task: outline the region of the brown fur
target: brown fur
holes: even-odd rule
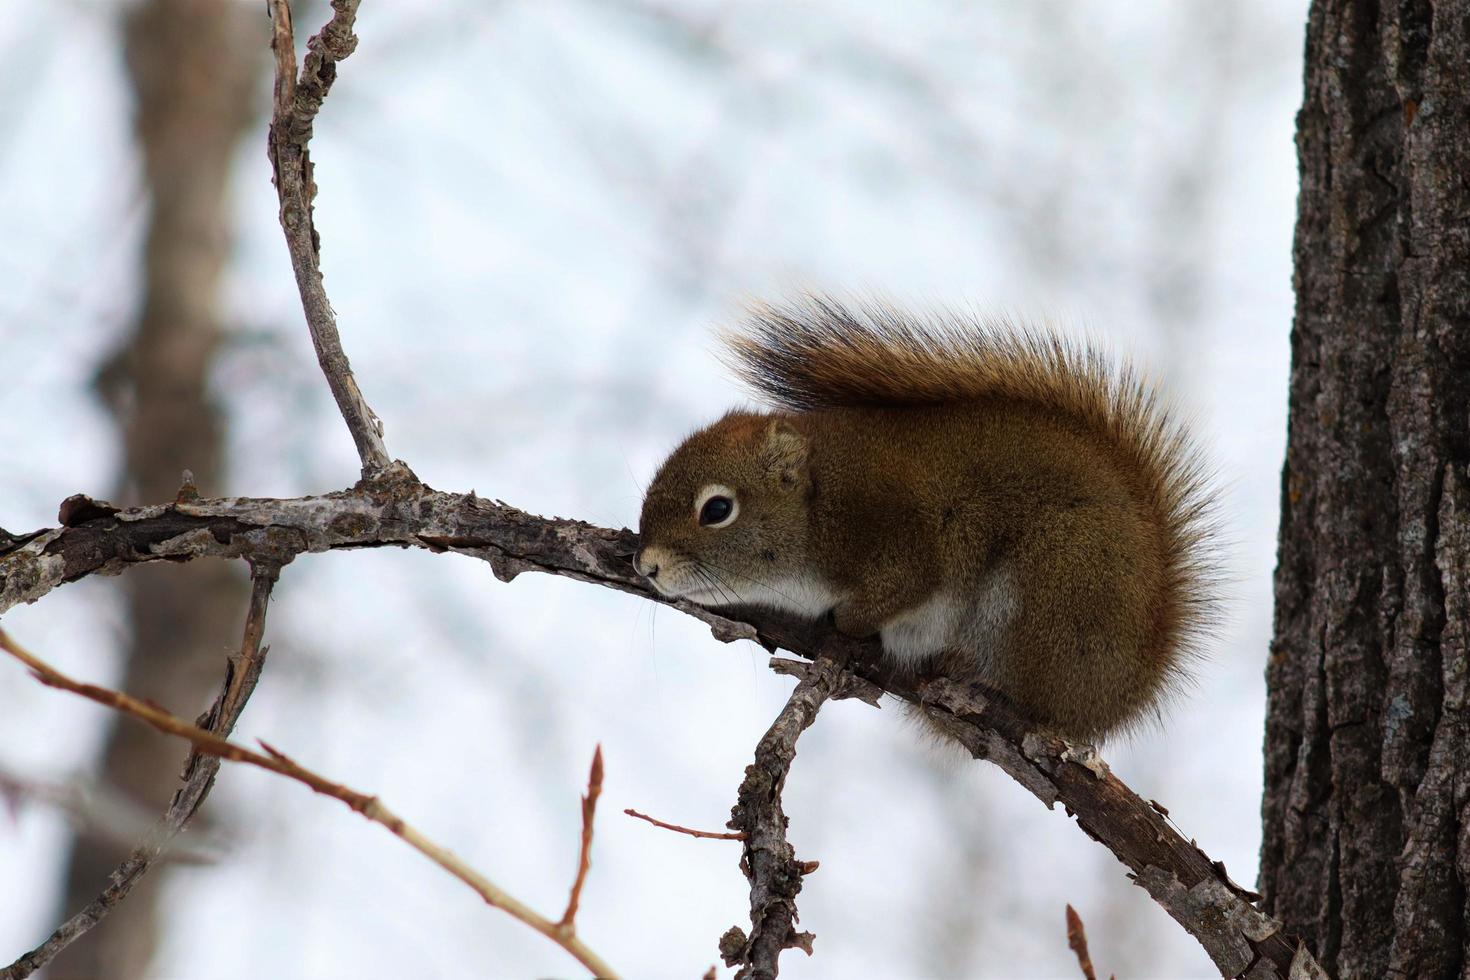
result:
[[[747,328],[726,337],[732,366],[779,408],[774,414],[734,413],[693,436],[668,459],[651,485],[641,521],[646,550],[664,561],[667,581],[717,580],[697,601],[789,604],[815,614],[828,591],[837,627],[858,637],[884,631],[885,648],[901,657],[910,629],[925,650],[938,629],[944,648],[917,668],[995,687],[1036,718],[1073,737],[1096,739],[1156,713],[1164,693],[1179,679],[1213,607],[1215,589],[1208,548],[1210,499],[1198,460],[1184,434],[1130,369],[1112,370],[1095,351],[1046,333],[952,319],[922,324],[884,307],[854,311],[832,300],[812,299],[799,306],[760,308]],[[742,510],[727,528],[700,526],[692,497],[714,483],[731,489]],[[826,591],[800,592],[805,576],[821,582]]]

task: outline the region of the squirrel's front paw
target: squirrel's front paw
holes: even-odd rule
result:
[[[838,604],[831,612],[830,616],[833,626],[840,632],[850,637],[861,639],[873,636],[879,631],[879,624],[854,603],[846,602]]]

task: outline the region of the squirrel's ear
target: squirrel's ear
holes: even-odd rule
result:
[[[805,480],[808,451],[807,439],[786,419],[776,418],[769,423],[764,434],[763,459],[768,474],[788,486],[793,486]]]

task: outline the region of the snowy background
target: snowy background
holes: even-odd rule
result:
[[[388,447],[430,484],[612,526],[635,525],[643,482],[685,433],[744,397],[710,356],[710,329],[746,300],[804,289],[880,291],[904,303],[1017,313],[1085,331],[1151,367],[1193,416],[1221,471],[1234,577],[1227,625],[1169,726],[1107,750],[1117,773],[1249,884],[1259,844],[1260,752],[1279,470],[1284,438],[1302,2],[1029,3],[369,1],[314,141],[325,278],[359,382],[386,424]],[[502,586],[482,562],[386,550],[303,557],[284,571],[270,617],[271,662],[238,730],[384,801],[519,897],[555,915],[574,870],[580,794],[594,745],[602,742],[608,768],[579,933],[629,977],[696,977],[716,961],[716,937],[748,914],[736,844],[672,836],[621,815],[625,806],[688,825],[720,829],[754,744],[790,690],[753,645],[718,645],[699,624],[625,595],[534,574]],[[995,770],[936,757],[888,709],[832,704],[804,740],[785,797],[798,856],[822,861],[799,900],[818,955],[786,954],[783,977],[1076,976],[1062,922],[1068,901],[1084,916],[1098,968],[1125,976],[1212,976],[1210,962],[1100,847]],[[119,460],[114,431],[88,383],[135,313],[144,209],[114,2],[0,0],[0,524],[16,532],[54,524],[58,501],[76,491],[108,496]],[[299,786],[250,769],[226,768],[208,807],[232,815],[230,849],[218,862],[172,874],[160,977],[578,976],[576,963],[367,822]],[[213,380],[229,412],[231,477],[205,494],[298,495],[346,486],[357,477],[354,449],[314,364],[276,217],[261,120],[239,159],[232,193],[237,233],[224,310],[232,331]],[[37,686],[16,665],[0,664],[0,771],[42,780],[89,772],[102,735],[103,710]],[[0,962],[36,944],[57,923],[64,820],[52,808],[24,805],[0,819]],[[5,615],[4,628],[69,672],[114,683],[126,625],[117,580],[92,579]],[[302,35],[321,24],[320,8],[297,13]]]

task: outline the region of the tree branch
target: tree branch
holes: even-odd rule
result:
[[[842,691],[845,671],[835,661],[823,656],[809,665],[787,702],[756,747],[754,764],[748,766],[727,826],[743,835],[742,868],[750,882],[751,930],[748,938],[739,927],[731,927],[720,940],[720,951],[727,966],[740,966],[735,980],[773,980],[779,973],[779,955],[787,948],[799,948],[812,955],[813,934],[795,930],[798,917],[795,899],[801,889],[803,876],[816,869],[816,862],[799,862],[786,836],[788,821],[782,808],[781,795],[796,752],[796,740],[814,721],[822,704]]]
[[[212,788],[219,766],[218,759],[195,750],[190,754],[183,771],[184,785],[178,790],[153,833],[137,845],[125,861],[114,871],[106,888],[84,908],[56,929],[43,943],[0,971],[0,980],[21,980],[40,968],[92,928],[122,902],[194,816]],[[251,596],[240,651],[228,661],[223,685],[211,709],[198,719],[201,727],[218,737],[228,737],[254,688],[269,648],[261,646],[269,598],[280,567],[266,560],[253,564]],[[11,640],[0,629],[0,647],[21,657]]]
[[[134,563],[215,558],[272,557],[284,562],[301,553],[365,547],[403,546],[462,553],[488,561],[500,579],[508,581],[524,570],[543,570],[652,596],[629,562],[637,541],[632,532],[607,530],[576,521],[548,520],[475,496],[437,492],[401,472],[390,470],[380,478],[334,494],[290,499],[230,498],[176,501],[168,504],[124,510],[83,496],[68,498],[60,512],[61,527],[19,536],[20,544],[0,549],[0,614],[19,602],[33,602],[58,586],[95,573],[113,574]],[[686,603],[678,606],[699,615],[699,608]]]
[[[582,799],[582,827],[577,870],[564,913],[557,927],[570,933],[575,931],[575,919],[580,903],[581,894],[590,865],[590,858],[596,803],[601,793],[603,776],[603,762],[600,744],[595,750],[588,781],[588,792]]]
[[[75,681],[14,642],[4,631],[0,629],[0,647],[30,668],[40,683],[74,693],[142,721],[161,732],[190,740],[197,754],[208,756],[216,768],[220,759],[253,765],[303,783],[315,792],[337,799],[369,820],[378,823],[477,892],[487,904],[500,909],[556,942],[599,978],[616,978],[616,974],[602,959],[576,937],[572,931],[534,912],[464,863],[450,851],[432,842],[373,797],[331,781],[299,764],[262,741],[265,755],[231,742],[215,732],[191,725],[157,706],[111,689]],[[15,976],[27,976],[30,970]],[[9,980],[8,972],[0,980]]]
[[[638,539],[631,531],[606,529],[580,522],[540,518],[496,501],[432,490],[404,471],[389,470],[379,478],[333,494],[295,499],[221,498],[125,510],[81,496],[69,498],[61,512],[64,526],[20,536],[0,550],[0,614],[19,601],[33,601],[60,585],[96,573],[116,573],[137,562],[190,560],[201,557],[289,559],[297,554],[360,547],[408,546],[464,554],[487,561],[504,582],[529,569],[623,590],[676,608],[705,622],[719,640],[749,639],[814,660],[820,651],[841,658],[867,686],[852,680],[851,696],[871,696],[873,689],[922,706],[977,757],[993,761],[1050,808],[1060,801],[1088,834],[1106,846],[1131,870],[1133,876],[1206,950],[1225,977],[1256,969],[1256,977],[1288,976],[1299,942],[1253,905],[1254,895],[1230,881],[1223,868],[1172,827],[1161,812],[1118,780],[1089,748],[1074,746],[1014,714],[1003,705],[942,679],[924,682],[899,672],[883,659],[878,643],[851,641],[823,625],[752,609],[726,615],[656,594],[630,565]]]
[[[360,0],[332,0],[333,15],[322,31],[308,41],[308,52],[297,80],[294,34],[288,0],[268,0],[275,65],[273,112],[269,136],[269,150],[280,206],[279,214],[317,359],[356,445],[365,478],[377,475],[393,465],[383,439],[382,423],[364,399],[341,343],[334,314],[325,292],[320,269],[320,238],[314,226],[313,202],[316,190],[313,165],[308,150],[315,119],[336,77],[336,65],[352,53],[358,41],[352,30]]]
[[[745,835],[741,832],[716,832],[704,831],[664,822],[630,808],[623,811],[626,815],[642,820],[659,828],[701,839],[729,840],[744,841]]]

